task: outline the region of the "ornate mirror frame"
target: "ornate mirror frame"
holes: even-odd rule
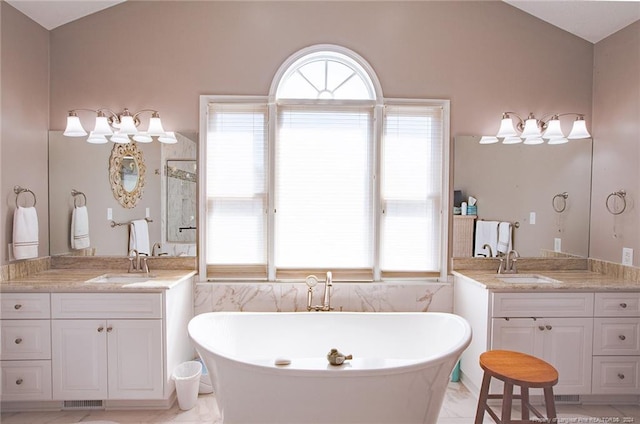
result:
[[[112,150],[109,161],[109,179],[114,197],[124,208],[134,208],[139,198],[141,198],[144,186],[146,167],[143,158],[142,151],[138,149],[137,143],[133,142],[125,144],[115,144]],[[136,185],[131,191],[127,191],[124,187],[121,175],[121,170],[125,157],[133,157],[136,163],[138,170],[138,177]]]

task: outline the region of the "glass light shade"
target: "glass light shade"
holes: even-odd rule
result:
[[[114,133],[113,132],[108,122],[107,117],[103,116],[97,116],[96,119],[95,127],[91,134],[100,135],[111,135]]]
[[[81,124],[78,116],[67,116],[67,125],[63,135],[71,137],[77,137],[86,136],[87,132],[84,129]]]
[[[524,144],[531,145],[541,144],[545,142],[544,141],[541,137],[528,137],[524,140]]]
[[[525,125],[523,131],[521,135],[522,138],[537,137],[541,137],[541,133],[538,126],[538,121],[534,118],[530,118],[525,121]]]
[[[94,144],[104,144],[109,142],[104,134],[99,134],[94,131],[93,131],[91,132],[90,132],[89,136],[86,141],[89,143]]]
[[[169,131],[164,134],[166,135],[160,136],[158,137],[158,141],[162,143],[169,144],[173,144],[177,143],[177,139],[174,132]]]
[[[500,128],[496,136],[496,137],[501,138],[517,136],[518,135],[515,129],[513,122],[511,118],[507,117],[507,118],[502,118]]]
[[[120,133],[129,135],[138,133],[133,117],[133,116],[128,115],[124,115],[120,117]]]
[[[497,137],[493,136],[482,136],[479,142],[479,144],[491,144],[498,143],[499,141]]]
[[[547,122],[547,128],[542,135],[543,139],[565,138],[561,128],[560,121],[557,119],[553,119]]]
[[[591,136],[587,130],[586,126],[586,122],[583,118],[579,118],[574,121],[573,126],[571,131],[567,137],[569,139],[575,139],[590,138]]]
[[[522,142],[523,140],[519,137],[515,136],[511,136],[509,137],[505,137],[503,141],[503,144],[517,144]]]
[[[558,137],[556,138],[551,138],[548,142],[549,145],[553,145],[562,144],[568,143],[568,139],[564,137]]]
[[[115,143],[125,144],[130,142],[129,135],[125,134],[119,132],[114,134],[111,137],[111,141]]]
[[[152,136],[147,133],[140,132],[132,137],[137,142],[144,143],[148,143],[152,142]]]
[[[160,136],[165,135],[165,132],[162,126],[161,121],[159,117],[151,117],[149,121],[149,126],[147,132],[148,135],[153,136]]]

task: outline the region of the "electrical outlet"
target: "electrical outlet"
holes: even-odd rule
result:
[[[529,221],[530,224],[533,225],[536,223],[536,213],[534,212],[530,212]]]
[[[561,238],[555,238],[554,241],[554,251],[557,252],[561,252]]]
[[[623,248],[622,251],[622,264],[625,265],[632,266],[633,264],[633,249],[631,248]]]
[[[151,208],[147,207],[145,213],[145,217],[148,218],[150,217],[150,209]]]

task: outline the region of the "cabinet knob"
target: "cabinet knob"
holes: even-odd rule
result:
[[[541,325],[537,327],[540,328],[538,329],[542,331],[546,328],[545,327]]]
[[[626,340],[626,336],[624,335],[619,335],[619,339],[623,341]]]
[[[23,379],[21,378],[20,378],[16,380],[16,385],[21,385],[23,383]]]
[[[102,332],[104,331],[104,327],[102,326],[101,326],[96,330],[101,333]]]
[[[15,304],[14,307],[15,310],[18,310],[22,308],[22,305],[20,304]]]
[[[545,326],[547,330],[551,330],[552,328],[552,326],[551,325],[547,325]]]
[[[18,344],[22,343],[23,339],[21,338],[16,338],[15,340],[15,344]]]
[[[624,303],[620,303],[620,307],[624,309],[625,308],[627,308],[627,304],[623,302]]]
[[[617,374],[617,375],[619,379],[623,380],[625,378],[624,374],[620,373]]]
[[[108,328],[107,326],[107,331],[108,333],[112,332],[113,329],[110,325]]]

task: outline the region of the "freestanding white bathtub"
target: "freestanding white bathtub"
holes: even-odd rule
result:
[[[196,316],[189,322],[188,331],[212,378],[215,396],[225,424],[275,424],[382,423],[386,424],[415,423],[436,424],[451,372],[462,352],[471,342],[471,329],[466,320],[456,315],[443,313],[396,313],[304,312],[284,313],[212,312]],[[329,365],[326,356],[332,347],[354,358],[339,366]],[[290,365],[274,365],[277,358],[291,360]]]

